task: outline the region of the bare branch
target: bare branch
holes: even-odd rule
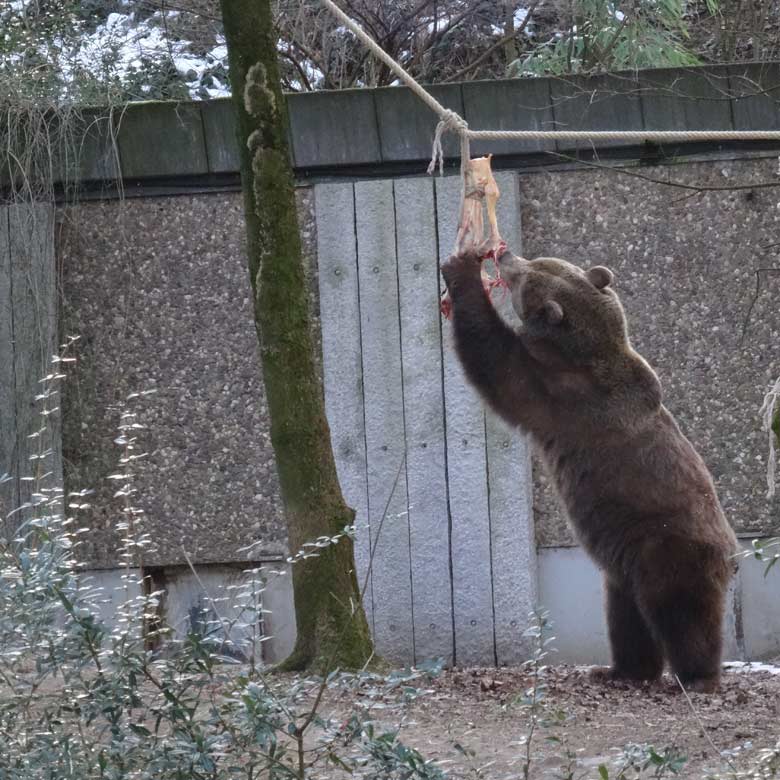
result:
[[[524,32],[531,19],[533,12],[542,0],[534,0],[529,8],[521,26],[511,33],[501,38],[484,52],[475,60],[445,80],[447,82],[457,81],[472,71],[481,64],[498,49],[502,47],[509,42],[515,39]]]
[[[696,193],[709,192],[723,192],[772,188],[780,187],[780,180],[759,182],[748,184],[720,185],[696,185],[674,180],[658,179],[630,169],[613,166],[591,160],[583,160],[570,155],[547,150],[546,154],[587,167],[602,169],[617,174],[636,178],[656,184],[692,191]]]
[[[761,274],[767,274],[780,273],[780,268],[774,267],[762,267],[754,270],[755,278],[755,290],[743,321],[742,332],[740,343],[741,347],[744,343],[753,311],[761,293]]]

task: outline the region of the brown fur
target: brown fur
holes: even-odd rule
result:
[[[506,254],[500,260],[501,271],[510,288],[513,304],[524,325],[516,331],[499,316],[482,288],[478,256],[466,253],[452,258],[441,268],[452,299],[455,343],[467,376],[494,410],[510,423],[530,433],[537,444],[581,543],[604,573],[613,667],[595,673],[598,678],[653,680],[661,675],[664,658],[688,689],[714,691],[719,683],[725,591],[734,570],[736,539],[723,514],[708,469],[662,403],[660,383],[648,363],[630,347],[623,308],[611,287],[612,273],[600,266],[586,272],[564,261],[547,257],[529,261]]]

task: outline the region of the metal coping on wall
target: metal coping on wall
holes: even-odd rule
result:
[[[461,113],[473,129],[683,130],[780,129],[780,105],[774,96],[780,89],[780,62],[621,72],[585,77],[510,79],[431,86],[431,90],[442,104]],[[129,105],[110,116],[90,108],[79,159],[68,171],[60,171],[59,178],[82,182],[81,195],[90,198],[103,198],[187,194],[239,189],[240,158],[231,99],[196,102],[148,102]],[[436,116],[404,86],[288,95],[290,155],[300,182],[321,181],[336,178],[387,178],[422,174],[429,158]],[[532,170],[592,159],[650,165],[702,155],[777,151],[780,143],[672,144],[667,146],[612,143],[595,148],[589,143],[526,140],[472,143],[473,154],[493,153],[495,169]],[[457,139],[446,137],[444,149],[451,171],[457,170]],[[0,173],[0,199],[9,186]]]

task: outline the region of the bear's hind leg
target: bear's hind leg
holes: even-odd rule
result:
[[[616,680],[653,681],[659,678],[663,669],[663,653],[640,611],[631,588],[624,582],[614,582],[606,580],[606,598],[608,629],[612,655],[612,666],[608,668],[598,668],[593,670],[590,677],[596,681]]]
[[[667,592],[660,598],[656,597],[650,600],[649,609],[650,620],[661,639],[665,653],[672,670],[686,690],[694,692],[711,693],[717,691],[720,683],[722,637],[723,589],[716,583],[705,583],[702,576],[698,587],[689,587]]]
[[[726,588],[732,572],[731,562],[723,550],[708,544],[680,543],[674,540],[659,540],[646,547],[639,559],[635,579],[640,607],[661,644],[672,671],[688,691],[713,692],[718,689],[721,669],[722,627]]]

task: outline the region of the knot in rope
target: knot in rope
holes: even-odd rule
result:
[[[432,149],[432,156],[427,170],[428,174],[434,173],[438,163],[439,173],[443,176],[444,153],[443,155],[442,138],[443,134],[448,131],[456,133],[462,137],[466,135],[468,131],[468,123],[458,114],[454,110],[446,109],[440,114],[440,120],[436,127]]]

